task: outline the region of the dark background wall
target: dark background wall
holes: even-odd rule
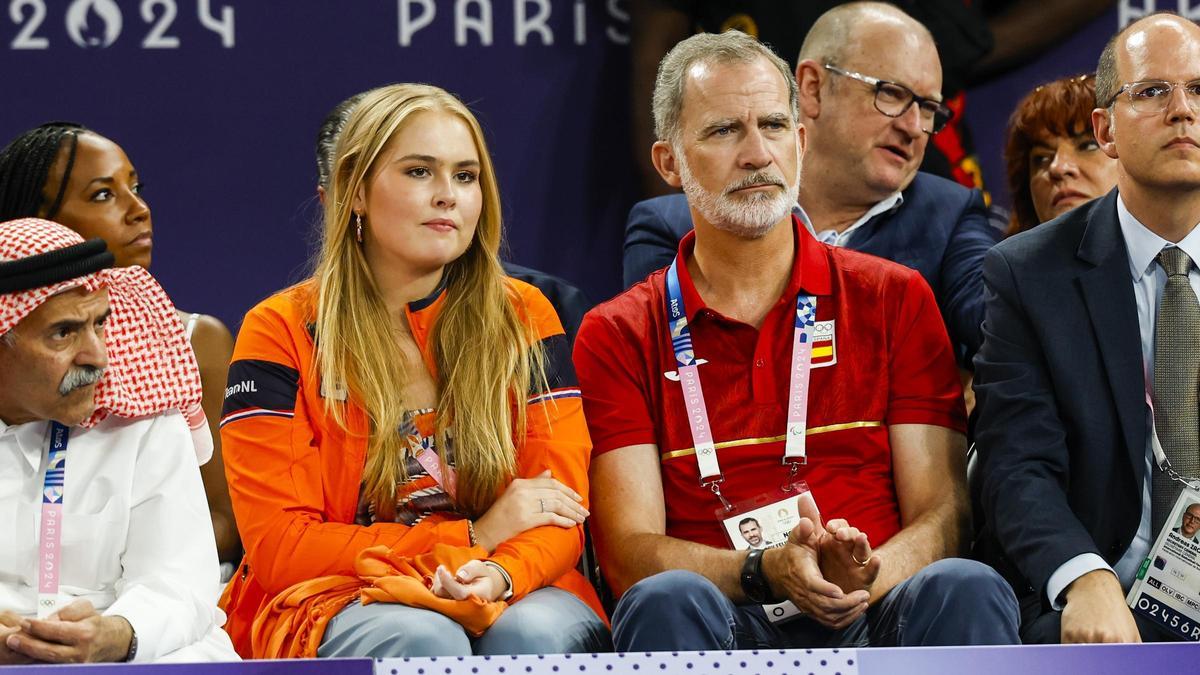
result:
[[[1131,17],[1127,4],[1123,12],[1117,7],[1089,23],[1073,36],[1040,56],[1037,60],[968,91],[966,119],[976,145],[987,188],[997,204],[1007,207],[1009,198],[1002,155],[1008,120],[1017,103],[1034,87],[1055,79],[1094,71],[1102,48],[1119,27],[1139,18],[1141,14]],[[1121,0],[1118,5],[1125,4],[1126,0]]]
[[[182,309],[216,314],[236,330],[243,313],[258,300],[306,275],[316,217],[313,143],[317,126],[331,107],[352,93],[390,82],[422,80],[458,93],[480,116],[499,170],[512,260],[566,277],[599,301],[619,291],[622,229],[626,213],[636,198],[628,129],[628,0],[0,0],[0,50],[5,96],[0,108],[0,143],[44,120],[79,120],[123,145],[145,182],[155,224],[154,272]],[[989,186],[1002,205],[1006,200],[999,154],[1004,124],[1015,101],[1037,82],[1093,68],[1102,43],[1118,26],[1115,10],[1037,63],[969,93],[968,114]]]
[[[597,299],[619,291],[621,224],[633,200],[626,99],[628,17],[623,2],[582,0],[76,0],[72,2],[2,0],[0,10],[0,60],[6,94],[0,108],[0,143],[44,120],[77,120],[122,144],[144,180],[156,227],[153,271],[182,309],[216,314],[235,329],[246,309],[273,291],[305,276],[317,217],[313,144],[317,127],[330,108],[352,93],[390,82],[422,80],[456,92],[478,113],[497,163],[513,259],[573,279]],[[176,46],[147,49],[146,38],[165,13],[174,17],[164,33]],[[200,14],[232,16],[232,43],[201,23]],[[45,10],[33,36],[44,48],[16,49],[12,43]],[[469,21],[456,20],[456,7]]]

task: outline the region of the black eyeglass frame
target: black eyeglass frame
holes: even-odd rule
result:
[[[916,103],[920,111],[923,104],[930,103],[936,105],[931,121],[931,128],[927,129],[922,126],[922,131],[930,135],[934,135],[944,129],[954,117],[954,112],[941,101],[918,95],[905,85],[842,69],[830,64],[823,64],[824,68],[835,74],[860,81],[874,88],[874,106],[878,112],[888,117],[897,118],[905,114],[912,105]],[[878,97],[883,88],[888,86],[897,88],[907,93],[908,101],[899,112],[894,114],[887,112],[880,107]]]

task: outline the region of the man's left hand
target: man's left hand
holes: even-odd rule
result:
[[[47,619],[25,619],[21,632],[6,636],[6,646],[12,651],[34,660],[49,663],[121,662],[128,654],[133,634],[132,626],[122,616],[100,616],[89,601],[81,600],[72,603]]]
[[[821,572],[824,577],[848,593],[859,590],[870,592],[871,588],[881,569],[881,558],[873,554],[867,535],[851,525],[845,519],[833,519],[826,524],[824,533],[820,537],[819,547]]]

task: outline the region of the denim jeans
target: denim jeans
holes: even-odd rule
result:
[[[803,616],[777,625],[770,622],[760,605],[736,605],[705,577],[688,571],[669,571],[641,580],[623,595],[613,615],[613,638],[617,651],[682,651],[876,646],[1020,644],[1018,603],[1010,587],[991,567],[965,559],[943,559],[924,568],[895,587],[849,627],[835,631]]]
[[[585,604],[573,595],[558,588],[546,587],[530,593],[504,611],[488,631],[478,638],[471,638],[457,622],[437,612],[390,603],[375,603],[364,606],[356,602],[341,610],[329,623],[318,651],[318,657],[405,657],[553,653],[598,652],[611,651],[611,637],[603,621]]]

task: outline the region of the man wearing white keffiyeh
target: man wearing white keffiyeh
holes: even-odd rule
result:
[[[85,241],[69,229],[48,221],[29,219],[0,223],[0,521],[15,524],[9,541],[0,552],[0,664],[37,662],[233,660],[237,658],[221,626],[224,616],[215,606],[217,559],[211,537],[196,536],[212,527],[196,460],[206,461],[213,447],[200,406],[200,377],[181,323],[166,294],[143,268],[110,269],[113,259],[101,240]]]

